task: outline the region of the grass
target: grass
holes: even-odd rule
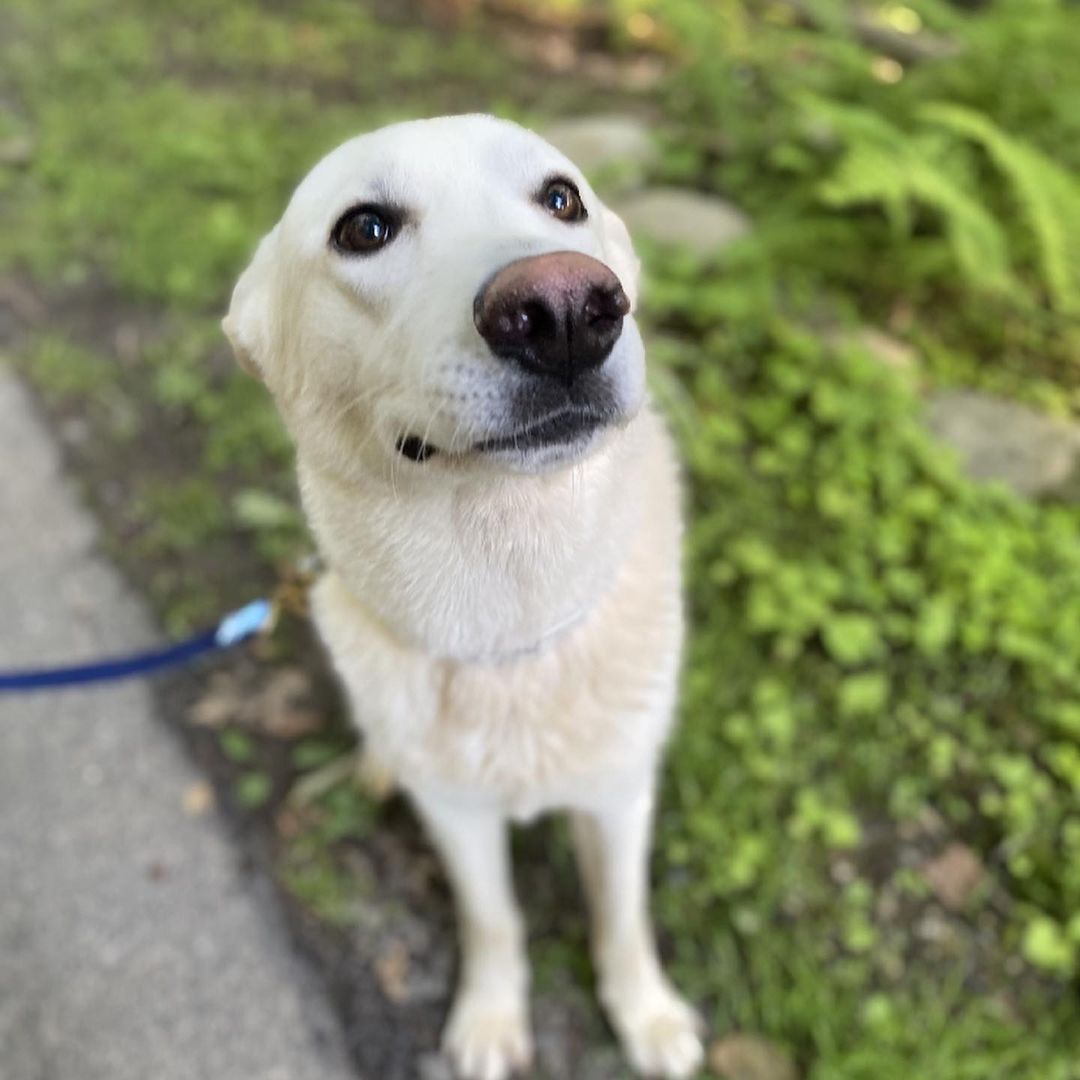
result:
[[[676,59],[671,79],[644,104],[668,114],[657,178],[724,192],[755,215],[755,232],[715,265],[648,248],[646,302],[657,392],[669,410],[688,461],[693,522],[687,546],[693,624],[680,733],[673,747],[658,830],[656,908],[677,978],[704,1006],[713,1031],[758,1031],[786,1048],[812,1080],[1072,1080],[1080,1076],[1076,978],[1080,949],[1080,565],[1077,511],[971,484],[922,430],[913,391],[858,351],[823,345],[835,325],[878,323],[917,346],[930,382],[975,384],[1070,415],[1080,412],[1074,275],[1080,16],[1066,5],[1000,3],[968,15],[939,0],[903,8],[964,46],[953,58],[907,69],[896,85],[875,78],[872,54],[844,33],[806,30],[773,5],[764,21],[746,4],[661,0],[649,7],[658,45]],[[399,116],[484,108],[522,117],[580,111],[583,93],[608,101],[578,78],[543,78],[475,29],[447,36],[373,5],[314,0],[290,7],[199,1],[179,9],[151,0],[59,0],[50,7],[13,0],[2,18],[0,94],[18,104],[0,135],[31,139],[31,159],[1,169],[0,269],[40,282],[61,320],[20,343],[14,358],[60,415],[90,427],[78,458],[119,558],[150,593],[170,629],[182,629],[257,591],[307,542],[295,509],[289,445],[261,387],[234,369],[216,324],[238,270],[310,162],[345,136]],[[283,884],[330,925],[348,925],[370,889],[348,852],[384,824],[381,810],[341,784],[292,817],[280,858]],[[964,843],[982,863],[985,880],[960,911],[943,909],[919,868],[951,843]],[[234,801],[254,812],[279,812],[279,794],[249,738],[233,731],[218,748],[234,772]],[[540,948],[542,982],[584,967],[578,922],[571,939]],[[316,740],[299,744],[289,767],[296,776],[326,764],[341,745]],[[570,859],[559,857],[550,872],[569,896]],[[549,873],[525,840],[526,875]],[[926,113],[939,100],[970,111]]]

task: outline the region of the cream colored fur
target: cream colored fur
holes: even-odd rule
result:
[[[368,751],[407,790],[443,859],[458,902],[463,970],[444,1040],[458,1073],[469,1080],[500,1080],[531,1059],[523,933],[510,882],[506,822],[568,809],[591,912],[601,998],[634,1066],[650,1075],[688,1077],[703,1058],[695,1017],[661,973],[647,913],[647,868],[656,768],[672,721],[682,627],[679,572],[680,512],[677,468],[669,436],[644,399],[642,344],[632,317],[606,364],[622,419],[585,444],[562,450],[491,454],[469,448],[504,427],[517,376],[489,354],[472,324],[472,298],[488,276],[513,259],[546,251],[579,250],[612,266],[630,296],[636,294],[637,262],[621,222],[605,209],[573,165],[531,133],[492,118],[471,116],[401,124],[345,144],[312,170],[237,286],[225,327],[243,364],[265,379],[296,442],[303,503],[328,568],[312,596],[315,620],[341,676]],[[335,219],[352,204],[382,199],[410,208],[410,226],[382,252],[346,259],[326,244]],[[539,209],[530,195],[552,171],[576,181],[591,216],[572,228]],[[409,432],[440,449],[426,462],[406,461],[394,447]]]

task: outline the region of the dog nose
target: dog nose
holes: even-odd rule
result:
[[[513,362],[531,372],[571,383],[577,375],[602,365],[621,333],[623,318],[629,311],[629,302],[616,275],[600,261],[578,252],[563,251],[528,257],[511,262],[496,273],[481,290],[474,301],[474,319],[476,327],[495,355]]]

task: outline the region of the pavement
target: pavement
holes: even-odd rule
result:
[[[195,814],[200,777],[160,718],[145,684],[129,683],[96,689],[0,698],[0,1080],[354,1080],[337,1021],[311,973],[289,945],[287,932],[264,883],[244,872],[213,809]],[[0,364],[0,667],[60,662],[144,646],[159,636],[141,604],[97,551],[98,532],[61,472],[57,448],[20,383]]]

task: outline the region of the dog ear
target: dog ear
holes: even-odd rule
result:
[[[605,247],[610,267],[617,275],[630,302],[632,312],[636,308],[639,290],[641,263],[634,249],[628,229],[622,220],[614,211],[604,205],[602,214]]]
[[[250,263],[240,277],[233,291],[228,312],[222,322],[222,328],[232,347],[237,361],[247,372],[261,379],[265,376],[267,358],[272,346],[273,269],[278,239],[278,226],[274,227],[260,242]]]

